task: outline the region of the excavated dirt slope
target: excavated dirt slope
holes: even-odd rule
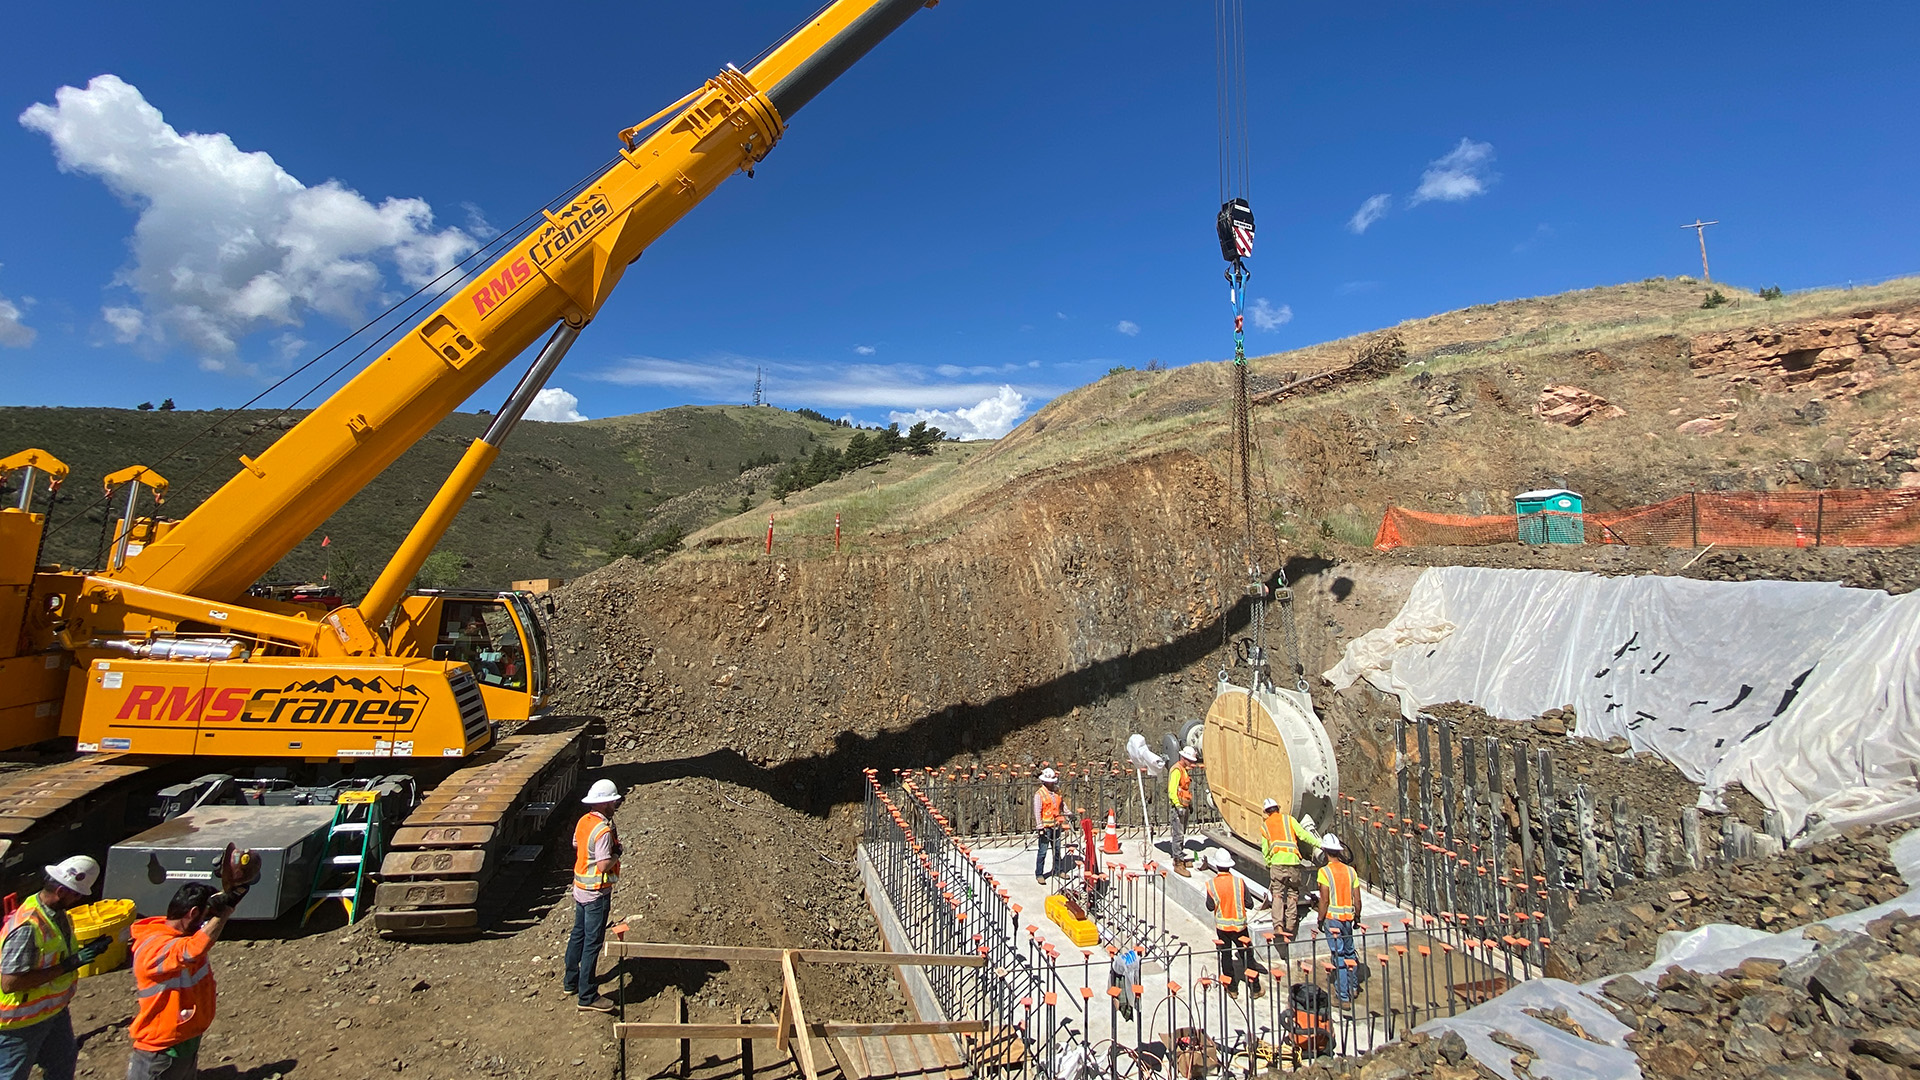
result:
[[[693,539],[694,550],[655,566],[624,559],[570,584],[554,597],[560,709],[607,719],[610,775],[634,793],[619,815],[627,852],[614,906],[634,938],[728,944],[876,946],[879,940],[849,862],[858,831],[863,768],[1113,756],[1131,731],[1156,736],[1205,708],[1228,637],[1244,633],[1237,520],[1224,482],[1220,369],[1118,375],[1052,405],[1014,438],[904,478],[857,475],[802,495],[778,512],[818,524],[847,513],[848,549],[793,546],[758,554],[766,507]],[[1907,590],[1920,581],[1920,562],[1907,552],[1533,551],[1516,547],[1372,554],[1363,545],[1385,501],[1475,512],[1551,472],[1610,501],[1646,498],[1675,483],[1712,487],[1831,475],[1892,484],[1909,470],[1911,371],[1881,372],[1873,388],[1814,401],[1811,391],[1739,390],[1728,377],[1687,367],[1688,331],[1740,325],[1736,312],[1695,315],[1683,288],[1626,286],[1585,297],[1628,320],[1596,331],[1556,324],[1565,311],[1496,307],[1489,339],[1469,312],[1408,334],[1429,366],[1258,413],[1274,495],[1261,524],[1274,527],[1262,559],[1295,582],[1298,647],[1307,672],[1329,667],[1346,641],[1392,617],[1423,565],[1462,562],[1726,578],[1807,577]],[[604,1018],[577,1014],[557,986],[569,912],[562,838],[516,897],[509,921],[480,941],[432,946],[380,942],[366,926],[313,933],[245,928],[220,946],[222,1013],[202,1055],[211,1076],[609,1076],[618,1060]],[[639,966],[633,1018],[666,1018],[680,994],[697,1020],[765,1019],[774,1005],[772,973],[691,964]],[[131,989],[125,972],[87,981],[75,1002],[87,1076],[123,1075]],[[1389,766],[1381,750],[1387,702],[1317,691],[1353,790],[1377,789]],[[900,1016],[905,1004],[883,971],[806,970],[803,989],[816,1017],[846,1019]],[[1632,416],[1596,428],[1548,429],[1528,411],[1539,384],[1579,375]],[[1594,973],[1579,945],[1637,915],[1594,907],[1565,942],[1585,973]],[[1703,440],[1671,434],[1695,406],[1739,413],[1732,428]],[[1324,366],[1338,348],[1264,361],[1264,379]],[[1652,792],[1671,782],[1668,769],[1595,761]],[[632,1047],[631,1075],[655,1075],[674,1053],[666,1044]],[[1650,317],[1627,305],[1658,302]]]

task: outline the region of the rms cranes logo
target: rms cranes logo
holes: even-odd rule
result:
[[[379,676],[369,679],[332,675],[324,679],[296,681],[278,689],[263,686],[249,694],[242,686],[221,689],[135,685],[117,713],[116,720],[160,721],[174,723],[222,723],[236,720],[250,724],[322,725],[326,724],[411,725],[428,696],[416,687],[394,684]]]
[[[532,279],[534,266],[543,266],[565,256],[568,250],[610,218],[611,206],[605,196],[595,193],[582,202],[573,204],[551,219],[545,228],[534,236],[529,253],[533,263],[529,265],[528,256],[516,256],[493,277],[483,279],[472,295],[477,314],[483,318],[492,314],[501,303]]]
[[[516,256],[494,277],[483,280],[473,295],[476,311],[483,318],[488,315],[503,301],[532,277],[532,269],[525,256]]]
[[[611,205],[604,195],[595,193],[582,202],[576,202],[551,219],[545,228],[534,236],[530,252],[535,264],[544,267],[550,262],[566,256],[569,249],[608,220],[611,214]]]

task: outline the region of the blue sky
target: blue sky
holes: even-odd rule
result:
[[[0,404],[130,405],[171,396],[185,409],[239,405],[488,230],[517,220],[607,157],[614,132],[677,98],[729,60],[743,64],[810,11],[810,0],[709,0],[696,6],[581,2],[557,10],[485,3],[266,5],[87,3],[13,5],[0,55],[0,212]],[[1222,359],[1232,346],[1212,220],[1218,197],[1211,4],[950,0],[923,12],[799,115],[755,178],[733,178],[646,254],[565,362],[541,415],[607,416],[689,402],[744,402],[761,367],[773,402],[874,422],[931,409],[948,428],[995,435],[1050,397],[1121,365]],[[1253,198],[1260,229],[1250,296],[1265,303],[1249,347],[1274,352],[1472,303],[1699,270],[1690,219],[1720,218],[1708,235],[1716,277],[1749,286],[1806,287],[1920,271],[1915,88],[1920,7],[1863,3],[1838,16],[1808,4],[1688,5],[1441,4],[1313,5],[1249,1]],[[467,405],[494,409],[511,381],[505,375]]]

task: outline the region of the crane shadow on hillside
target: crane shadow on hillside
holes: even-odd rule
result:
[[[842,731],[831,750],[769,767],[755,764],[728,747],[697,756],[608,766],[605,772],[623,788],[685,777],[702,777],[757,790],[792,809],[821,818],[836,807],[864,800],[864,770],[870,767],[886,771],[937,766],[958,756],[991,750],[1015,732],[1119,693],[1133,685],[1189,668],[1220,648],[1221,639],[1247,629],[1251,607],[1244,599],[1221,616],[1169,642],[1115,658],[1100,661],[980,703],[961,702],[921,716],[906,725],[866,735]],[[1282,570],[1290,584],[1329,568],[1327,560],[1295,558]]]

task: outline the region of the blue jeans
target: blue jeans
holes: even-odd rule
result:
[[[595,973],[596,962],[601,950],[611,906],[612,892],[609,888],[590,903],[574,902],[575,918],[566,949],[563,988],[576,993],[580,1004],[592,1004],[599,996]]]
[[[27,1080],[34,1064],[41,1065],[45,1080],[74,1080],[77,1059],[77,1045],[68,1011],[63,1009],[52,1017],[24,1028],[0,1032],[0,1080]]]
[[[1037,856],[1035,878],[1044,878],[1048,876],[1048,854],[1051,849],[1053,874],[1061,871],[1061,827],[1056,826],[1038,829]]]
[[[1329,953],[1335,968],[1335,975],[1337,996],[1343,1001],[1351,999],[1357,974],[1357,965],[1349,968],[1347,960],[1358,960],[1354,939],[1354,923],[1349,920],[1330,920],[1325,925],[1329,941]]]

